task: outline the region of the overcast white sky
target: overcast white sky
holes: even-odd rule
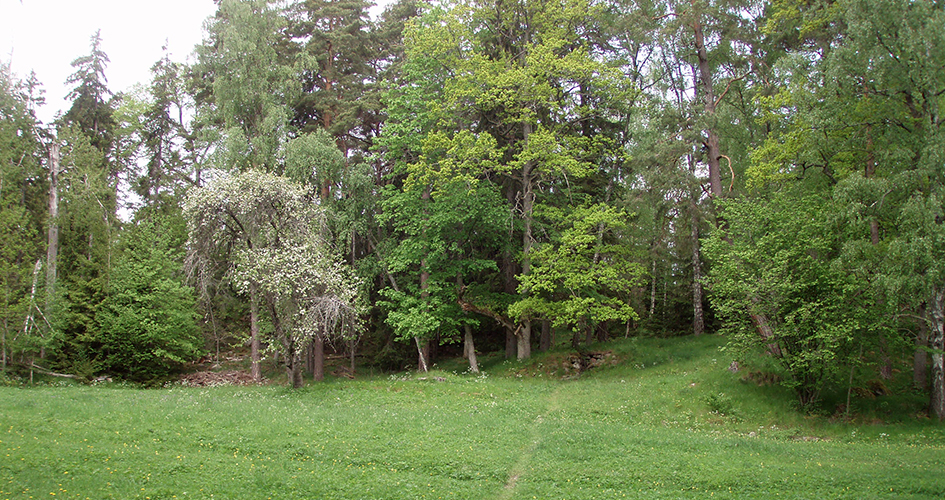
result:
[[[202,41],[204,20],[213,14],[216,8],[212,0],[169,0],[153,1],[125,0],[7,0],[0,0],[0,60],[11,61],[14,73],[24,80],[33,69],[46,91],[47,104],[39,110],[40,118],[48,124],[58,112],[64,112],[68,106],[64,99],[69,90],[63,83],[72,72],[71,61],[90,52],[90,38],[96,30],[101,29],[102,48],[111,60],[106,72],[109,88],[114,92],[126,90],[138,83],[147,83],[150,79],[150,67],[162,57],[162,47],[167,40],[172,60],[185,61],[195,45]]]
[[[105,72],[111,92],[124,91],[139,83],[144,84],[150,81],[150,67],[163,56],[162,47],[167,40],[172,60],[184,62],[191,56],[194,46],[202,41],[204,21],[215,13],[216,7],[212,0],[0,0],[0,61],[11,61],[14,74],[24,80],[33,70],[46,91],[46,105],[39,109],[39,118],[49,124],[57,114],[69,108],[64,96],[71,90],[63,82],[74,72],[71,61],[90,53],[90,37],[101,28],[102,48],[111,60]],[[375,0],[375,4],[386,5],[392,0]],[[380,11],[379,7],[372,10],[375,15]]]

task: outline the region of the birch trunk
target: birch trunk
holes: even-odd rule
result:
[[[945,288],[936,288],[933,292],[929,307],[929,316],[931,324],[929,342],[931,350],[931,381],[930,414],[940,421],[945,420],[945,366],[943,366],[943,350],[945,350]]]
[[[475,373],[479,373],[478,363],[477,360],[471,326],[468,324],[464,325],[465,330],[464,339],[464,350],[468,359],[470,367],[470,372]]]
[[[923,303],[920,307],[918,313],[919,319],[918,324],[919,330],[915,340],[915,347],[913,363],[913,383],[916,389],[922,392],[928,391],[928,374],[927,370],[928,362],[928,353],[929,329],[928,325],[926,305]]]
[[[428,372],[428,365],[425,353],[424,348],[421,344],[419,337],[414,337],[416,344],[418,350],[419,366],[420,371],[424,372]]]
[[[420,267],[420,279],[421,301],[425,302],[429,296],[428,290],[429,286],[430,273],[426,256],[421,258]],[[422,345],[419,337],[415,337],[418,350],[418,369],[423,372],[427,372],[429,368],[429,360],[428,356],[429,350],[425,343]],[[432,188],[428,186],[421,195],[421,200],[426,204],[431,198],[431,192]],[[426,236],[425,223],[421,233],[424,240]],[[425,220],[429,217],[424,206],[423,216]]]
[[[701,257],[699,235],[699,227],[700,219],[695,198],[692,198],[690,207],[691,213],[691,233],[692,255],[693,277],[692,289],[693,311],[693,334],[696,336],[702,335],[705,329],[704,322],[703,298]]]
[[[652,261],[651,282],[650,300],[649,315],[651,322],[653,317],[655,313],[656,302],[657,298],[657,278],[656,274],[657,264],[655,256]]]

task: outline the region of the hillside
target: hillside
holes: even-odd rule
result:
[[[485,374],[462,374],[459,360],[443,364],[430,374],[408,373],[351,380],[340,378],[294,390],[280,386],[141,389],[115,384],[0,388],[0,454],[0,498],[345,498],[352,499],[479,498],[942,498],[945,494],[945,428],[913,417],[894,424],[880,422],[882,401],[877,401],[853,424],[823,416],[809,417],[793,410],[790,390],[743,381],[748,369],[733,373],[719,337],[698,338],[622,340],[596,349],[604,363],[575,376],[572,359],[563,351],[536,356],[525,364],[484,357]]]

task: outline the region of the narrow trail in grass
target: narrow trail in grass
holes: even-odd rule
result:
[[[510,470],[508,479],[503,489],[498,497],[499,500],[507,500],[513,497],[518,481],[531,462],[535,451],[542,440],[541,427],[545,419],[545,416],[555,412],[560,409],[559,393],[562,387],[557,387],[548,397],[548,401],[545,410],[542,414],[537,415],[529,430],[529,444],[524,450]]]

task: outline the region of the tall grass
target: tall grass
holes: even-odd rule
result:
[[[932,423],[859,426],[831,423],[795,413],[782,389],[745,384],[725,369],[729,363],[715,338],[627,341],[606,346],[621,363],[599,368],[567,381],[549,377],[543,368],[562,362],[560,352],[522,364],[495,361],[485,377],[444,371],[424,377],[412,374],[354,381],[336,380],[294,391],[280,387],[171,388],[155,390],[109,387],[0,388],[0,498],[113,498],[122,499],[225,498],[413,499],[466,498],[945,498],[945,431]]]

